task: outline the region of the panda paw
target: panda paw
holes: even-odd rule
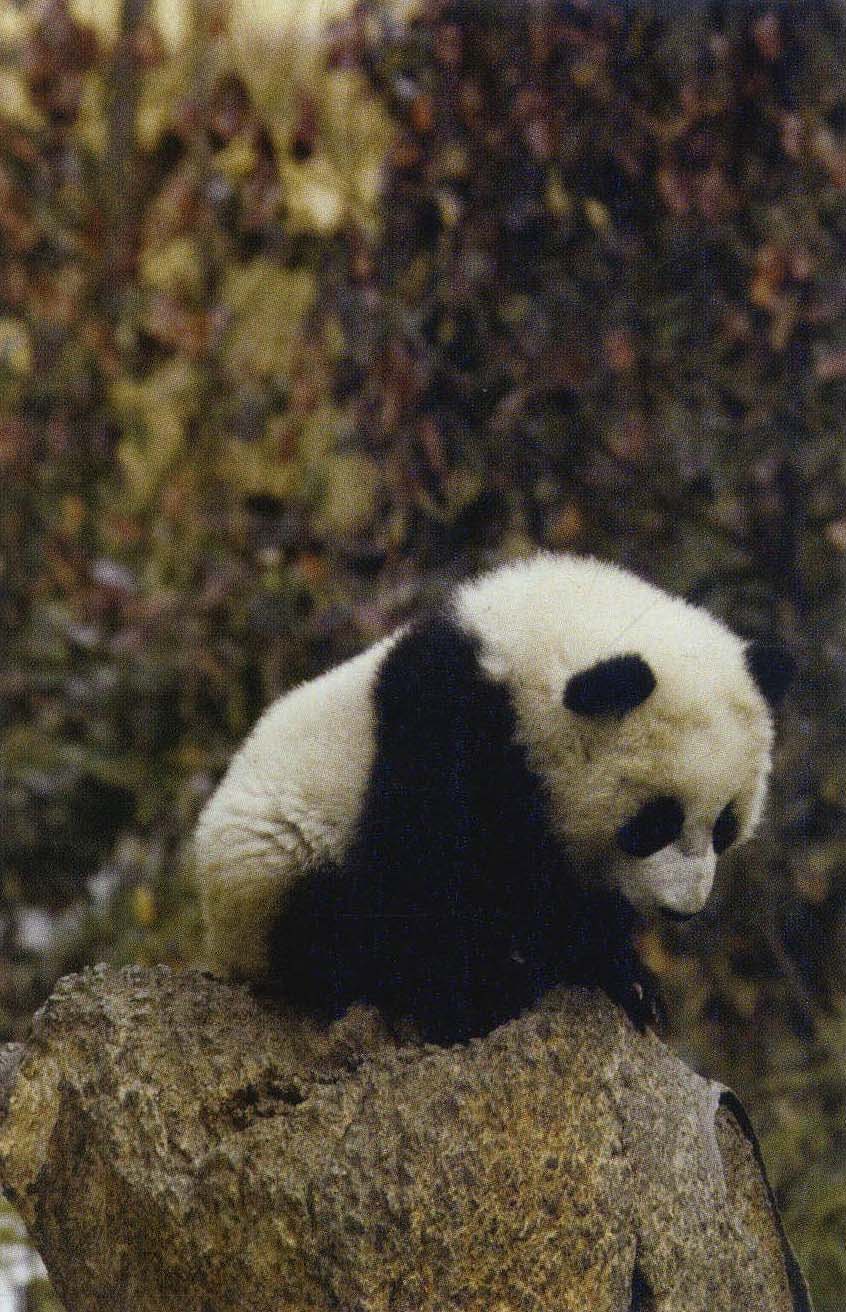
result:
[[[621,1007],[635,1028],[642,1034],[648,1028],[663,1032],[667,1022],[667,1012],[655,977],[632,951],[614,959],[612,968],[600,982],[611,999]]]
[[[648,981],[638,980],[633,983],[630,1004],[624,1008],[638,1031],[642,1033],[648,1028],[663,1032],[667,1024],[667,1012],[666,1007],[655,980],[649,979]]]

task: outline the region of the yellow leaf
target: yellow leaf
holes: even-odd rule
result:
[[[610,220],[610,216],[606,207],[599,201],[593,198],[589,198],[584,200],[584,210],[589,223],[596,229],[601,231],[608,228]]]
[[[144,928],[149,928],[156,920],[156,907],[154,893],[147,885],[139,885],[132,890],[132,896],[131,900],[133,917],[137,924]]]
[[[249,175],[255,167],[257,158],[255,149],[249,140],[243,136],[234,138],[226,147],[218,151],[213,157],[211,163],[213,169],[218,171],[232,182],[238,182]]]
[[[30,131],[37,131],[44,127],[44,118],[31,102],[28,89],[22,77],[15,71],[9,68],[0,68],[0,102],[5,123],[19,126]],[[2,33],[0,33],[0,45],[2,45]]]
[[[110,389],[110,400],[118,414],[126,421],[145,421],[165,406],[184,422],[196,414],[202,393],[202,376],[199,368],[183,357],[175,356],[155,370],[141,383],[127,377],[116,380]]]
[[[178,295],[188,295],[198,299],[202,294],[204,283],[203,263],[195,240],[188,237],[178,237],[159,247],[146,251],[140,262],[140,282],[152,289]]]
[[[599,67],[592,59],[587,58],[571,66],[570,77],[574,85],[581,88],[589,87],[598,81]]]
[[[280,461],[278,454],[265,452],[261,443],[246,444],[232,439],[222,454],[218,464],[217,475],[243,496],[267,495],[285,500],[298,492],[301,484],[301,470],[299,462],[294,460]]]
[[[96,28],[98,35],[107,43],[113,42],[118,35],[120,24],[121,0],[69,0],[69,9],[75,18]],[[165,42],[172,49],[186,37],[190,7],[181,0],[153,0],[149,7],[151,18]]]
[[[86,507],[83,499],[78,493],[68,493],[62,498],[61,505],[60,523],[62,532],[73,538],[77,536],[84,522],[86,514]]]
[[[445,148],[440,158],[439,165],[439,171],[442,177],[447,178],[460,179],[466,177],[470,168],[469,156],[466,148],[458,143],[454,143]]]
[[[337,315],[331,314],[324,323],[324,341],[328,355],[333,360],[339,360],[346,352],[346,337],[340,321]]]
[[[479,472],[467,466],[459,466],[449,470],[444,480],[443,490],[450,508],[453,512],[464,507],[471,505],[480,495],[483,487],[483,479]]]
[[[123,472],[130,510],[136,512],[150,505],[156,496],[163,480],[182,451],[184,444],[184,428],[178,416],[165,405],[148,414],[148,430],[145,438],[130,437],[123,440],[118,447],[118,456]]]
[[[281,268],[269,260],[258,258],[245,267],[233,267],[225,278],[220,295],[221,304],[232,314],[232,324],[227,335],[226,350],[227,364],[233,375],[251,375],[261,378],[281,370],[289,370],[301,319],[312,303],[314,292],[314,278],[309,270]]]
[[[300,430],[299,449],[302,457],[308,462],[319,467],[321,462],[336,448],[342,427],[342,417],[338,409],[330,401],[325,401],[311,412]]]
[[[560,178],[556,173],[552,173],[547,184],[546,195],[547,205],[551,213],[557,217],[568,217],[572,212],[573,206],[572,201]]]
[[[668,952],[660,935],[654,927],[650,926],[645,928],[638,934],[637,941],[638,951],[648,969],[659,977],[668,975],[672,969],[675,958]]]
[[[316,521],[319,531],[329,531],[343,535],[352,534],[368,525],[372,520],[381,480],[378,463],[370,457],[360,453],[349,452],[332,455],[324,461],[323,467],[326,479],[324,497]]]
[[[525,322],[532,308],[532,302],[530,297],[523,293],[515,293],[503,299],[500,305],[500,316],[505,322],[513,325]]]
[[[172,55],[157,66],[147,70],[141,82],[139,103],[136,114],[136,134],[139,147],[146,152],[152,152],[161,138],[172,126],[175,112],[194,73],[190,44],[185,45],[173,51]],[[164,37],[166,44],[170,45],[165,31],[161,27],[157,30]]]
[[[445,226],[451,228],[457,226],[462,214],[462,208],[460,203],[451,191],[440,191],[438,195],[438,204],[442,220]]]
[[[12,318],[2,318],[0,322],[0,370],[10,373],[16,377],[25,377],[30,375],[33,365],[32,349],[28,329],[22,321]]]
[[[84,79],[76,129],[76,133],[95,155],[102,157],[107,149],[108,129],[108,117],[105,105],[105,83],[100,74],[92,69]]]
[[[344,213],[343,183],[336,169],[325,153],[319,150],[307,162],[299,163],[284,155],[281,160],[281,174],[286,204],[287,225],[294,231],[330,232],[338,226]]]

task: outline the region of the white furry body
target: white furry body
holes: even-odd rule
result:
[[[326,859],[339,860],[347,846],[361,805],[373,757],[374,737],[371,688],[381,660],[398,634],[391,635],[334,669],[278,698],[265,712],[231,762],[225,778],[204,809],[194,834],[194,852],[200,887],[210,963],[215,969],[252,978],[261,976],[266,969],[265,930],[280,909],[290,883]]]
[[[636,907],[656,905],[687,914],[700,909],[710,892],[716,864],[711,838],[715,817],[730,800],[736,802],[742,839],[750,835],[762,811],[773,731],[769,711],[744,662],[744,643],[710,615],[616,567],[590,558],[544,554],[500,569],[456,589],[452,609],[461,626],[478,637],[481,664],[489,676],[509,687],[529,763],[544,784],[554,830],[576,861],[605,861],[606,875]],[[259,978],[266,970],[265,934],[292,884],[325,860],[340,861],[354,832],[374,758],[373,684],[396,633],[337,668],[281,697],[265,713],[235,757],[197,824],[194,847],[212,967],[228,973]],[[642,655],[656,675],[655,691],[625,718],[586,719],[567,710],[561,695],[569,677],[605,657],[634,652]],[[686,820],[679,840],[644,860],[625,856],[613,844],[618,827],[649,797],[665,792],[681,799]]]

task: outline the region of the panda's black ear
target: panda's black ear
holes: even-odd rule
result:
[[[576,714],[587,716],[608,716],[623,717],[647,699],[656,686],[655,675],[646,661],[637,654],[617,655],[601,660],[591,667],[572,676],[565,687],[563,704]]]
[[[785,647],[781,643],[758,640],[753,640],[746,646],[745,655],[747,667],[757,686],[770,706],[777,707],[783,699],[796,673],[796,663]]]

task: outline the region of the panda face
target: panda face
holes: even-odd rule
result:
[[[615,803],[607,829],[595,835],[603,852],[610,882],[638,909],[660,908],[679,916],[691,916],[703,908],[712,888],[718,856],[752,832],[761,808],[769,757],[762,743],[759,751],[751,750],[729,758],[737,768],[735,779],[702,751],[696,750],[687,770],[678,768],[674,782],[675,790],[649,795],[646,779],[652,775],[668,777],[660,753],[640,757],[636,780],[623,771],[617,779]],[[614,769],[616,753],[604,763]],[[751,749],[753,740],[746,739],[746,748]],[[728,756],[729,744],[724,740],[723,747]]]
[[[740,832],[737,803],[729,801],[710,825],[707,820],[688,820],[679,798],[661,795],[645,803],[617,830],[616,843],[619,850],[611,864],[611,880],[639,910],[658,907],[680,918],[686,918],[701,910],[709,896],[715,875],[716,858],[736,841]]]
[[[548,557],[497,575],[495,587],[482,580],[464,589],[459,608],[463,621],[479,635],[486,670],[509,685],[522,743],[547,795],[551,822],[565,850],[588,875],[610,881],[637,909],[660,908],[682,917],[701,911],[712,887],[718,855],[753,832],[762,811],[770,765],[773,730],[770,706],[778,700],[790,675],[781,652],[747,644],[705,612],[614,567],[591,559]]]
[[[762,807],[770,759],[771,721],[765,704],[739,660],[734,670],[745,697],[728,695],[698,702],[674,682],[670,672],[654,672],[653,690],[622,716],[596,711],[577,716],[575,730],[586,761],[581,782],[603,800],[604,816],[584,816],[588,794],[570,786],[564,803],[577,848],[598,859],[607,879],[639,910],[658,908],[683,918],[702,910],[713,885],[718,856],[753,831]],[[624,701],[618,688],[613,696]]]
[[[612,865],[610,873],[611,881],[635,908],[643,911],[658,908],[680,918],[687,918],[702,910],[711,891],[716,870],[716,857],[713,850],[698,856],[689,855],[676,843],[649,857],[641,860],[618,858]]]
[[[659,907],[679,917],[687,917],[701,910],[709,896],[715,875],[717,850],[714,835],[718,822],[710,829],[701,823],[687,822],[683,806],[676,797],[659,797],[647,802],[617,830],[616,841],[620,853],[615,853],[610,870],[611,880],[638,909]]]

